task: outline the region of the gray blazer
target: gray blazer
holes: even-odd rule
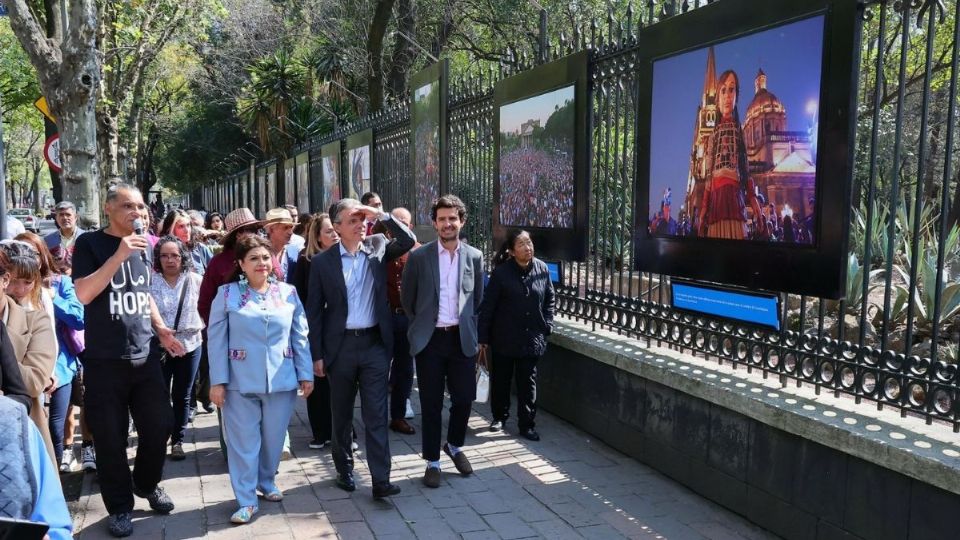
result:
[[[313,360],[324,360],[325,367],[335,363],[339,355],[345,331],[348,312],[347,291],[344,279],[339,244],[315,256],[310,261],[307,302],[305,306],[309,325],[309,338]],[[392,318],[386,293],[386,263],[403,255],[415,245],[415,236],[399,221],[391,218],[382,222],[393,237],[392,241],[381,234],[370,236],[364,240],[362,249],[368,257],[368,263],[374,279],[374,309],[381,337],[388,352],[393,350]]]
[[[409,319],[408,337],[411,355],[417,355],[427,346],[436,327],[439,310],[439,264],[437,239],[422,246],[410,254],[402,276],[401,291],[401,301],[404,310]],[[483,296],[483,258],[481,252],[473,247],[461,242],[459,261],[459,331],[462,351],[465,356],[472,357],[478,353],[478,343],[477,320]]]

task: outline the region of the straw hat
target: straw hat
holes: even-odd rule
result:
[[[228,213],[224,220],[226,231],[220,243],[224,243],[229,239],[233,237],[239,229],[253,225],[258,226],[262,226],[263,222],[256,219],[252,212],[247,208],[239,208]]]
[[[275,208],[268,211],[264,222],[264,226],[267,227],[278,224],[296,225],[292,218],[291,212],[285,208]]]

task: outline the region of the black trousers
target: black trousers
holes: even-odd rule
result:
[[[505,422],[509,418],[510,400],[510,386],[512,377],[516,381],[517,405],[517,419],[518,427],[521,432],[535,427],[536,403],[536,385],[538,356],[513,357],[493,352],[491,378],[491,398],[490,403],[493,419]]]
[[[406,411],[406,402],[411,394],[414,370],[413,363],[410,353],[410,347],[407,335],[408,319],[404,313],[393,313],[394,345],[390,376],[391,389],[390,400],[390,420],[404,419]]]
[[[422,417],[421,424],[423,457],[428,461],[436,461],[440,460],[442,423],[442,414],[445,386],[450,396],[451,404],[447,430],[447,441],[454,446],[463,447],[472,404],[476,396],[475,357],[464,356],[461,347],[459,331],[435,331],[428,344],[415,358]]]
[[[373,485],[388,483],[391,469],[387,424],[387,387],[389,371],[389,354],[377,330],[357,337],[348,331],[345,335],[339,356],[327,369],[330,387],[332,423],[332,455],[338,473],[353,472],[354,460],[351,446],[353,439],[353,415],[356,396],[359,389],[365,436],[365,449]]]
[[[205,337],[201,347],[201,353],[199,365],[197,369],[192,390],[192,395],[197,402],[206,405],[210,403],[209,394],[210,387],[209,372],[209,363],[208,359],[206,338]],[[191,401],[191,407],[195,403]]]
[[[320,442],[330,441],[332,436],[332,425],[330,397],[331,399],[329,380],[327,376],[322,378],[314,376],[314,387],[313,391],[307,398],[307,409],[308,417],[311,427],[313,439]]]
[[[84,372],[86,420],[95,440],[98,476],[102,497],[109,514],[133,511],[134,504],[132,486],[144,491],[152,491],[161,480],[166,454],[166,443],[170,433],[173,420],[169,393],[165,386],[160,362],[151,359],[139,365],[120,359],[97,359],[85,358]],[[132,418],[138,432],[138,444],[132,475],[127,461],[128,413]]]
[[[192,391],[201,355],[202,346],[180,357],[168,357],[162,366],[165,382],[165,387],[169,389],[172,401],[173,419],[173,426],[171,436],[171,444],[182,443],[189,420],[189,410],[194,404]]]

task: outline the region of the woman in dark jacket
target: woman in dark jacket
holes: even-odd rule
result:
[[[479,316],[478,340],[484,353],[489,353],[488,348],[492,349],[491,382],[491,408],[493,419],[489,431],[501,431],[509,415],[511,378],[515,376],[518,401],[517,413],[519,433],[529,440],[537,441],[541,438],[535,429],[536,399],[536,364],[546,349],[546,339],[552,331],[554,311],[554,292],[548,268],[544,262],[534,257],[534,246],[528,232],[514,229],[509,235],[494,260],[496,267],[492,273],[484,294]]]

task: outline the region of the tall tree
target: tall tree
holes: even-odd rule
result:
[[[202,0],[155,0],[151,2],[105,2],[99,19],[98,36],[99,45],[104,55],[104,71],[97,108],[98,140],[103,175],[108,182],[122,180],[121,159],[130,145],[122,145],[120,141],[122,114],[130,108],[131,97],[142,99],[143,95],[144,75],[175,33],[196,17],[203,6]],[[133,129],[139,127],[139,118],[128,124]],[[135,141],[138,137],[138,133],[128,134]],[[141,111],[134,109],[134,117]]]
[[[60,4],[53,0],[44,1],[45,13],[39,14],[30,7],[25,0],[7,0],[11,27],[36,70],[40,86],[58,123],[60,130],[61,158],[63,166],[63,196],[77,205],[81,221],[86,226],[99,225],[99,169],[97,160],[96,119],[95,111],[97,92],[100,76],[100,57],[96,47],[97,13],[96,0],[72,0],[69,4],[66,32],[58,31],[50,38],[44,24],[57,16],[58,10],[50,9]]]

